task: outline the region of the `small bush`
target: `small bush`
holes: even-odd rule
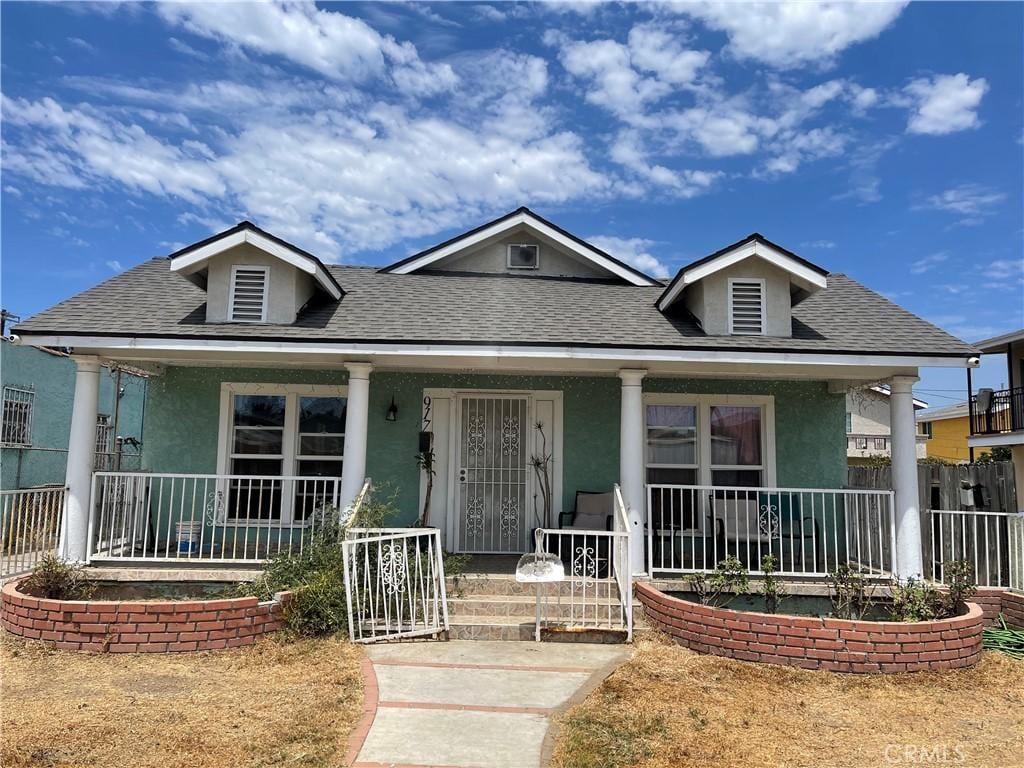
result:
[[[737,596],[746,595],[749,590],[749,582],[747,569],[736,557],[728,556],[717,563],[715,568],[710,575],[703,573],[697,573],[692,575],[689,580],[692,591],[696,593],[701,603],[718,607],[725,607]]]
[[[829,574],[827,582],[834,615],[838,618],[856,620],[862,619],[874,604],[874,595],[875,587],[869,583],[861,570],[852,568],[847,564],[842,564],[835,571]]]
[[[942,618],[945,610],[944,597],[937,588],[927,582],[912,577],[903,582],[894,580],[890,588],[891,603],[890,608],[890,617],[893,621],[910,622],[927,621]]]
[[[763,580],[760,587],[760,593],[764,599],[766,612],[770,614],[776,613],[778,605],[786,594],[785,588],[778,578],[778,562],[775,556],[771,554],[767,554],[762,557],[761,564],[761,569],[763,573]]]
[[[85,578],[82,566],[69,564],[62,561],[51,555],[45,555],[19,587],[21,592],[35,597],[58,600],[87,600],[94,594],[95,586]]]

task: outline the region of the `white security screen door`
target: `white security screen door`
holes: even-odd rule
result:
[[[459,396],[459,438],[456,471],[459,551],[471,553],[521,553],[526,551],[529,532],[526,528],[531,472],[529,453],[530,400],[528,395],[474,395]]]

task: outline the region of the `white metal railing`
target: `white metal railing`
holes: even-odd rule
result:
[[[1011,590],[1024,592],[1024,513],[1017,514],[1008,516],[1008,553],[1009,573],[1008,584]]]
[[[442,548],[439,530],[424,528],[350,528],[343,543],[349,634],[352,642],[367,643],[409,637],[435,635],[449,630],[449,623]]]
[[[1014,564],[1018,570],[1022,569],[1020,548],[1024,545],[1024,530],[1021,526],[1021,518],[1018,514],[980,511],[927,510],[924,518],[928,527],[923,533],[925,544],[925,577],[945,584],[947,566],[952,562],[963,561],[971,565],[977,585],[989,587],[1012,586]]]
[[[341,478],[322,477],[113,472],[96,472],[93,478],[88,535],[90,560],[237,562],[260,562],[278,552],[301,551],[325,525],[338,525],[338,500]]]
[[[556,556],[564,565],[566,577],[564,582],[545,585],[539,590],[541,604],[538,614],[538,631],[542,625],[558,625],[571,629],[602,629],[626,631],[628,638],[632,638],[632,580],[629,550],[629,522],[619,487],[615,486],[613,496],[612,531],[567,528],[559,529],[539,529],[538,552]]]
[[[613,531],[617,534],[613,542],[613,555],[612,559],[613,573],[619,594],[619,598],[627,629],[627,641],[633,638],[633,612],[632,565],[630,540],[630,527],[627,507],[623,499],[619,485],[615,484],[613,488],[614,511],[613,516]]]
[[[0,579],[29,572],[43,556],[55,553],[59,540],[65,495],[65,487],[51,487],[9,491],[0,491]]]
[[[866,574],[882,577],[891,576],[894,561],[895,531],[892,491],[785,488],[766,488],[649,484],[647,506],[648,573],[686,573],[711,570],[726,556],[735,556],[754,574],[760,574],[762,557],[773,554],[780,576],[824,576],[846,563],[859,568]]]

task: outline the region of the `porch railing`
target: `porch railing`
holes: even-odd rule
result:
[[[558,557],[562,562],[567,576],[565,582],[546,585],[541,589],[541,602],[538,620],[541,625],[558,625],[571,630],[601,629],[626,631],[628,639],[632,637],[632,583],[628,516],[618,485],[613,490],[612,531],[604,531],[568,528],[560,529],[540,529],[539,551]]]
[[[1008,515],[1008,556],[1009,564],[1008,585],[1011,590],[1024,592],[1024,514]]]
[[[1011,432],[1024,429],[1024,386],[972,395],[969,402],[970,424],[971,435],[985,435]]]
[[[325,477],[106,472],[96,472],[93,479],[88,536],[90,560],[144,561],[261,562],[279,551],[302,551],[321,527],[339,524],[338,509],[340,478]]]
[[[773,554],[780,576],[824,576],[846,563],[872,576],[887,577],[893,572],[895,537],[892,491],[860,490],[731,487],[648,484],[647,545],[649,574],[670,574],[713,570],[727,555],[736,557],[754,574],[761,574],[762,557]]]
[[[449,622],[442,547],[439,530],[424,528],[354,528],[348,529],[343,545],[349,632],[352,642],[366,643],[403,638],[435,635],[449,630]]]
[[[952,562],[963,561],[971,566],[974,578],[979,586],[991,587],[1012,586],[1015,566],[1020,579],[1024,544],[1024,519],[1020,515],[995,512],[944,510],[927,510],[923,518],[930,529],[924,532],[925,577],[943,584],[947,581],[947,568]]]
[[[59,540],[65,495],[65,487],[51,487],[20,490],[0,491],[0,579],[30,572],[43,556],[55,553]]]

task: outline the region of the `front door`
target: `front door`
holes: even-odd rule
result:
[[[531,478],[528,430],[531,417],[531,401],[529,395],[471,394],[458,396],[459,443],[456,466],[458,551],[470,553],[519,553],[527,551],[527,508]]]

